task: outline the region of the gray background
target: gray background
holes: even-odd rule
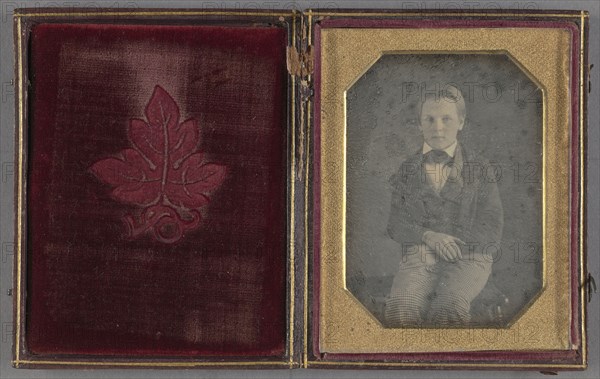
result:
[[[206,8],[225,7],[237,9],[318,8],[340,9],[345,8],[451,9],[518,9],[534,11],[541,9],[585,9],[590,11],[590,63],[596,66],[591,72],[592,90],[589,100],[588,159],[587,183],[589,196],[587,202],[589,272],[600,280],[600,266],[598,254],[600,246],[600,211],[597,194],[600,188],[599,150],[600,140],[600,118],[599,114],[600,72],[599,44],[600,4],[597,0],[568,1],[562,0],[547,0],[527,1],[505,0],[490,1],[482,0],[446,1],[442,0],[390,1],[341,0],[297,1],[238,1],[234,0],[198,1],[59,0],[52,1],[0,0],[0,160],[1,166],[0,207],[0,238],[1,248],[0,271],[0,378],[216,378],[435,378],[519,378],[542,377],[538,372],[494,372],[473,371],[465,372],[443,371],[361,371],[323,370],[257,371],[161,370],[16,370],[11,367],[12,347],[12,298],[7,293],[12,286],[13,244],[14,119],[13,55],[12,10],[21,7],[113,7],[117,8],[136,7],[183,7]],[[590,345],[589,352],[590,367],[587,371],[558,373],[562,378],[600,378],[600,353],[599,349],[600,333],[600,294],[596,294],[589,306],[588,333]]]
[[[465,100],[467,116],[463,130],[459,132],[458,139],[464,148],[489,161],[481,173],[482,179],[497,182],[505,215],[503,239],[500,245],[493,244],[488,252],[494,255],[493,269],[488,286],[493,286],[510,300],[504,311],[505,322],[512,320],[538,294],[542,284],[542,179],[542,91],[506,54],[428,54],[424,55],[388,54],[379,59],[347,92],[347,286],[377,317],[382,296],[387,296],[400,261],[401,246],[387,235],[391,198],[390,177],[398,173],[402,162],[422,148],[423,142],[418,121],[418,110],[424,97],[434,98],[426,92],[453,85],[460,89]],[[480,320],[485,326],[490,320]]]

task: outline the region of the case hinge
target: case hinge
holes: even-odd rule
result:
[[[304,50],[300,52],[293,46],[287,46],[287,69],[290,74],[298,77],[303,78],[313,73],[314,60],[311,46],[309,46]]]

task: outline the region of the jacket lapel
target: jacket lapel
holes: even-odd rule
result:
[[[403,163],[403,167],[401,168],[404,178],[403,182],[405,183],[406,187],[406,192],[412,195],[415,195],[421,193],[425,184],[423,174],[421,169],[423,161],[422,156],[419,152],[407,160]]]
[[[444,174],[446,179],[445,183],[438,195],[444,199],[459,203],[461,199],[463,191],[464,183],[462,168],[464,163],[464,159],[462,149],[458,144],[455,154],[453,162],[444,168]]]
[[[472,218],[475,207],[474,201],[475,201],[478,184],[477,178],[468,178],[469,173],[469,169],[465,167],[465,165],[474,164],[473,157],[465,152],[459,144],[460,152],[461,182],[462,186],[460,196],[458,197],[460,202],[460,211],[458,221],[462,228],[470,229],[472,226]]]

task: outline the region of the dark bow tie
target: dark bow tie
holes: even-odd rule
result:
[[[451,157],[444,151],[440,150],[432,150],[424,154],[424,162],[428,164],[446,164],[450,162],[451,161]]]

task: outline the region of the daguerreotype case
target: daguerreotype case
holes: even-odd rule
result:
[[[15,15],[16,87],[16,240],[14,366],[27,368],[84,367],[424,368],[569,370],[586,368],[586,284],[584,207],[588,13],[567,11],[512,12],[452,11],[296,11],[20,9]]]

